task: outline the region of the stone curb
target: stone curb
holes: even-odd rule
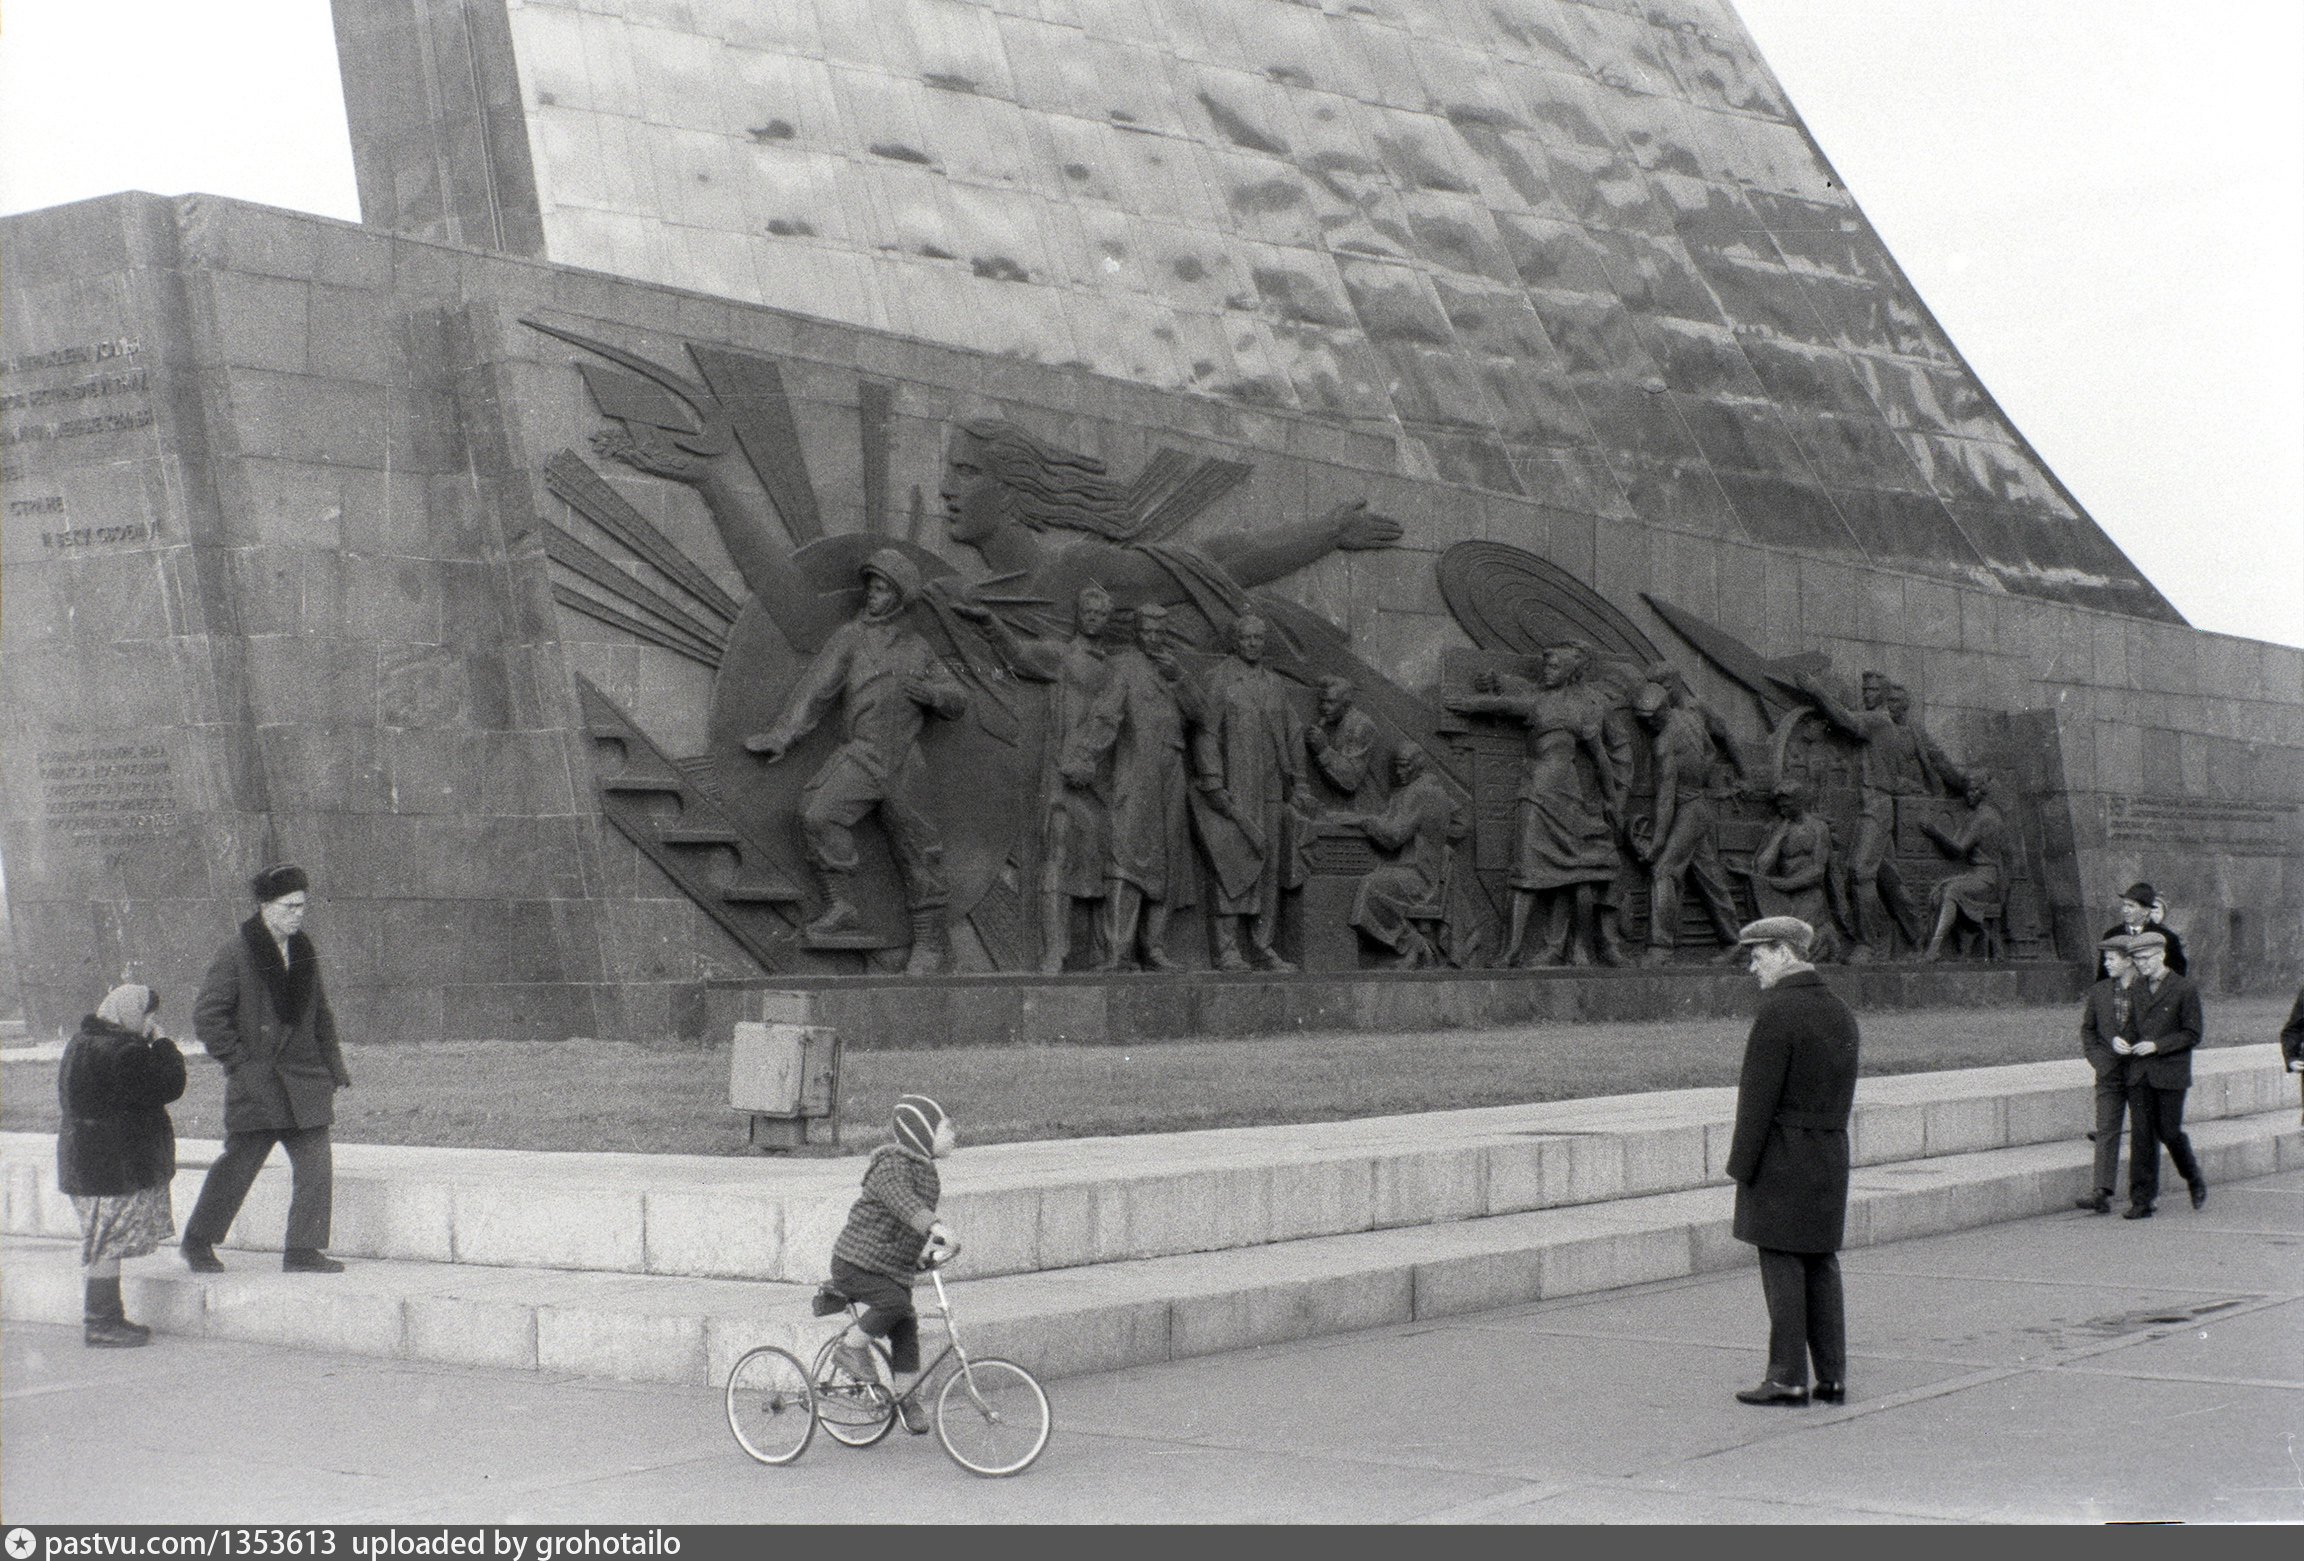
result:
[[[1724,1185],[1735,1091],[1716,1088],[1274,1127],[963,1148],[945,1169],[945,1211],[966,1239],[971,1276],[1026,1274],[1568,1208]],[[861,1162],[594,1153],[546,1154],[339,1144],[332,1249],[344,1257],[814,1284],[853,1199]],[[2089,1068],[2076,1060],[1862,1080],[1852,1124],[1852,1156],[1859,1167],[2081,1138],[2093,1123]],[[53,1138],[43,1134],[0,1134],[0,1234],[77,1238],[77,1217],[55,1186]],[[2271,1110],[2294,1097],[2273,1046],[2200,1051],[2187,1113],[2195,1124]],[[284,1227],[289,1174],[277,1155],[252,1192],[236,1232],[274,1233]],[[186,1140],[172,1197],[188,1211],[216,1145]]]
[[[1015,1357],[1051,1378],[1120,1368],[1686,1276],[1750,1263],[1752,1251],[1730,1236],[1731,1191],[1715,1186],[1566,1208],[952,1283],[970,1348]],[[768,1342],[811,1353],[832,1325],[807,1315],[808,1286],[713,1279],[395,1261],[355,1262],[343,1276],[294,1276],[234,1253],[226,1276],[183,1273],[171,1254],[129,1267],[129,1310],[162,1332],[454,1364],[510,1367],[577,1376],[715,1386],[742,1350]],[[2066,1209],[2089,1185],[2091,1146],[2068,1140],[1859,1170],[1853,1179],[1847,1245],[1858,1248]],[[13,1235],[0,1240],[0,1318],[68,1325],[80,1317],[76,1243]],[[2304,1167],[2304,1133],[2292,1107],[2199,1125],[2191,1136],[2212,1185]],[[2190,1217],[2178,1201],[2163,1217]]]

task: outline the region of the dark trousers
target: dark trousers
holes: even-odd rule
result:
[[[2165,1144],[2177,1170],[2189,1186],[2201,1180],[2198,1165],[2181,1121],[2187,1088],[2163,1089],[2140,1083],[2129,1090],[2130,1126],[2130,1199],[2133,1204],[2152,1205],[2158,1194],[2160,1162],[2159,1147]]]
[[[2115,1190],[2123,1121],[2128,1110],[2128,1087],[2119,1072],[2111,1076],[2097,1078],[2094,1091],[2095,1116],[2093,1192],[2109,1197]]]
[[[284,1246],[289,1249],[323,1249],[329,1244],[332,1204],[332,1154],[330,1128],[325,1125],[305,1130],[267,1130],[227,1134],[224,1150],[207,1173],[195,1208],[184,1226],[183,1242],[211,1246],[223,1240],[275,1143],[285,1148],[292,1171],[292,1188]]]
[[[1758,1253],[1763,1291],[1770,1318],[1770,1381],[1794,1387],[1807,1386],[1811,1355],[1818,1380],[1843,1384],[1846,1379],[1846,1337],[1844,1300],[1837,1253],[1797,1253],[1761,1247]]]
[[[919,1370],[919,1331],[910,1288],[894,1278],[861,1268],[835,1256],[830,1265],[833,1286],[843,1295],[866,1308],[857,1325],[868,1336],[886,1339],[892,1368],[902,1374]]]

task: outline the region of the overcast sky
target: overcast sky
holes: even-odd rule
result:
[[[1811,130],[1946,330],[2010,417],[2094,517],[2192,622],[2201,628],[2304,646],[2304,4],[2271,0],[1738,0],[1738,8]],[[29,209],[131,188],[171,194],[198,190],[358,220],[327,0],[6,0],[0,15],[0,212]]]

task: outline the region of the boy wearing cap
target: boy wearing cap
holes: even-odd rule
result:
[[[1859,1034],[1856,1018],[1807,962],[1814,930],[1798,917],[1780,916],[1755,921],[1741,928],[1736,942],[1763,991],[1741,1069],[1734,1133],[1725,1169],[1736,1185],[1733,1236],[1756,1246],[1770,1323],[1769,1368],[1763,1382],[1734,1396],[1746,1404],[1798,1406],[1810,1402],[1809,1366],[1814,1359],[1816,1401],[1839,1404],[1845,1396],[1845,1309],[1837,1252],[1843,1241],[1850,1167],[1848,1125],[1858,1073]]]
[[[2120,921],[2105,931],[2104,938],[2129,937],[2148,931],[2159,933],[2166,941],[2165,961],[2168,969],[2176,975],[2188,975],[2188,963],[2181,940],[2165,923],[2166,906],[2150,882],[2137,882],[2121,892],[2119,907]],[[2099,976],[2105,974],[2100,965]]]
[[[180,1249],[189,1268],[206,1274],[224,1270],[212,1247],[224,1238],[275,1143],[286,1149],[293,1175],[282,1268],[290,1272],[339,1273],[344,1265],[325,1254],[332,1218],[332,1094],[350,1084],[311,940],[301,929],[309,906],[308,877],[300,867],[283,864],[258,873],[250,885],[259,908],[217,956],[204,978],[193,1010],[196,1036],[227,1074],[224,1114],[225,1148],[210,1169],[183,1234]]]
[[[867,1309],[842,1337],[834,1358],[847,1373],[867,1384],[877,1379],[869,1341],[884,1337],[895,1373],[914,1377],[920,1370],[918,1325],[911,1292],[926,1246],[933,1244],[955,1253],[960,1243],[936,1213],[941,1184],[934,1162],[952,1152],[957,1133],[941,1106],[926,1096],[906,1095],[896,1105],[893,1123],[895,1141],[874,1151],[858,1197],[832,1252],[830,1288]],[[904,1395],[908,1384],[894,1388],[907,1430],[920,1435],[930,1429],[925,1407]]]
[[[2129,1055],[2130,1149],[2130,1206],[2122,1217],[2135,1220],[2152,1216],[2159,1185],[2159,1148],[2163,1143],[2188,1186],[2193,1209],[2205,1204],[2207,1187],[2181,1121],[2192,1074],[2192,1053],[2205,1033],[2201,1001],[2193,980],[2167,969],[2165,935],[2154,929],[2128,939],[2139,980],[2135,989],[2134,1042]]]
[[[2085,1000],[2080,1025],[2082,1051],[2095,1072],[2095,1159],[2091,1194],[2076,1200],[2076,1207],[2098,1214],[2109,1213],[2116,1180],[2123,1117],[2128,1108],[2129,1058],[2135,1034],[2134,1013],[2135,968],[2131,956],[2131,940],[2123,934],[2105,938],[2097,945],[2106,977],[2093,985]]]

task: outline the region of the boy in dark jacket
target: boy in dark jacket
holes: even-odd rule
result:
[[[885,1338],[893,1371],[912,1378],[920,1371],[919,1332],[911,1292],[925,1248],[931,1243],[956,1253],[959,1242],[936,1214],[941,1185],[934,1161],[952,1152],[957,1133],[940,1105],[926,1096],[906,1095],[894,1107],[894,1142],[875,1151],[864,1177],[861,1192],[833,1249],[830,1287],[866,1308],[861,1318],[846,1331],[834,1355],[839,1366],[863,1383],[877,1380],[869,1340]],[[904,1395],[911,1384],[892,1384],[908,1431],[918,1435],[930,1429],[924,1407]]]

